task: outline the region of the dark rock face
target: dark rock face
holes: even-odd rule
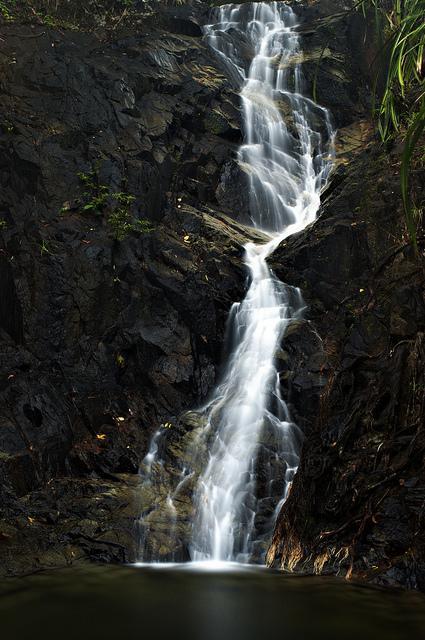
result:
[[[290,496],[280,515],[268,557],[270,565],[317,572],[342,572],[354,577],[373,579],[381,584],[395,584],[425,589],[425,569],[423,522],[425,426],[424,386],[425,326],[424,274],[421,257],[415,258],[404,236],[397,170],[399,157],[396,152],[387,155],[373,142],[369,147],[336,171],[318,221],[303,233],[286,241],[273,256],[276,271],[282,279],[301,286],[309,308],[308,321],[316,330],[322,341],[301,342],[295,353],[305,354],[301,380],[296,369],[288,375],[288,391],[298,412],[302,412],[306,386],[316,410],[309,413],[309,427],[300,465]],[[418,179],[418,199],[423,197]],[[320,371],[322,386],[317,382]]]
[[[81,561],[133,561],[139,533],[134,523],[145,508],[160,512],[199,422],[193,412],[214,384],[221,359],[226,318],[232,302],[242,296],[246,275],[241,265],[242,245],[250,237],[247,184],[234,156],[242,136],[237,86],[225,78],[200,38],[207,2],[151,12],[133,26],[95,32],[17,22],[3,26],[0,48],[0,402],[0,573],[14,574]],[[300,469],[278,523],[269,553],[270,565],[319,572],[339,572],[387,583],[424,588],[423,502],[425,497],[424,458],[424,308],[422,263],[412,256],[403,232],[398,183],[398,154],[387,156],[370,139],[370,64],[376,52],[359,15],[337,15],[346,4],[339,0],[325,0],[297,4],[303,36],[303,70],[307,93],[329,108],[338,127],[338,163],[324,196],[319,222],[284,243],[271,259],[279,278],[302,289],[309,310],[304,320],[292,325],[277,356],[282,387],[295,419],[306,436]],[[153,432],[166,423],[174,426],[167,435],[170,453],[157,496],[139,485],[137,471]],[[180,537],[189,536],[192,485],[184,486],[177,525]],[[149,541],[165,558],[172,557],[169,531]],[[269,518],[266,507],[258,519]]]
[[[5,533],[0,545],[8,559],[24,551],[37,522],[62,550],[70,539],[61,514],[72,511],[85,488],[91,496],[97,483],[88,476],[120,481],[115,474],[136,474],[151,435],[161,422],[174,419],[182,410],[198,405],[213,385],[221,353],[226,316],[232,302],[242,294],[246,276],[241,261],[242,246],[251,232],[217,212],[220,205],[215,195],[240,136],[238,97],[212,62],[191,12],[184,8],[147,17],[144,29],[110,34],[101,42],[95,34],[16,23],[3,25],[1,47],[0,219],[5,221],[0,231],[0,381],[0,477]],[[123,213],[131,223],[125,238],[119,240],[110,215],[119,210],[111,197],[116,193],[136,197]],[[67,487],[67,505],[52,498],[50,484],[63,477],[80,478],[61,485]],[[136,221],[147,219],[153,230],[140,234]],[[17,512],[28,523],[28,532],[14,525]],[[122,543],[127,560],[133,547],[128,538]],[[93,540],[109,525],[99,521]],[[92,205],[105,188],[106,201]],[[5,558],[6,571],[16,570]]]

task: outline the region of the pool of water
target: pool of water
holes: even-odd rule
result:
[[[273,639],[286,640],[331,640],[335,638],[347,640],[414,640],[425,639],[425,597],[417,593],[379,589],[349,583],[335,578],[286,576],[281,573],[261,568],[226,565],[198,566],[99,566],[42,573],[23,578],[4,580],[0,589],[0,636],[6,640],[109,640],[145,639],[154,640],[194,639],[205,640]]]

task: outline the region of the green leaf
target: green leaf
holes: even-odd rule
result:
[[[406,225],[416,253],[417,251],[416,222],[414,218],[414,214],[409,192],[409,174],[411,159],[417,143],[425,127],[425,100],[409,128],[407,133],[402,157],[402,161],[400,171],[400,175],[401,191],[405,215]]]

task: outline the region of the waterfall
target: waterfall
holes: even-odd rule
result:
[[[205,27],[206,40],[230,80],[239,86],[243,110],[244,141],[238,152],[238,161],[248,180],[251,224],[268,235],[270,239],[263,244],[248,243],[245,247],[245,262],[251,280],[244,301],[233,305],[229,318],[229,330],[233,343],[223,376],[206,405],[202,408],[203,424],[193,448],[194,452],[208,450],[208,457],[198,478],[193,497],[194,510],[190,555],[193,560],[261,561],[278,512],[287,495],[298,465],[302,434],[293,421],[280,390],[280,383],[275,361],[288,325],[302,315],[304,304],[300,291],[279,281],[268,267],[267,259],[283,239],[314,221],[320,202],[320,194],[331,166],[333,135],[328,112],[303,95],[302,60],[296,15],[289,6],[278,2],[220,6],[214,14],[215,22]],[[188,477],[189,471],[185,469],[183,478]]]

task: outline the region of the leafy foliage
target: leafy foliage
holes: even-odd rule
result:
[[[16,19],[23,19],[27,22],[33,22],[57,29],[84,30],[114,30],[126,21],[130,23],[135,16],[141,19],[152,13],[153,7],[157,5],[166,4],[165,0],[86,0],[82,2],[78,0],[0,0],[0,18],[9,21]]]
[[[51,254],[51,252],[47,243],[44,239],[43,239],[40,246],[40,255],[43,256],[47,254]]]
[[[106,206],[110,195],[109,192],[109,187],[98,183],[95,170],[87,173],[80,172],[77,174],[80,180],[86,188],[83,196],[88,200],[83,206],[83,211],[101,212]]]
[[[377,18],[377,25],[384,38],[384,53],[388,59],[385,86],[378,112],[380,133],[384,142],[396,133],[405,132],[405,143],[400,174],[402,197],[407,229],[415,249],[417,249],[417,239],[416,232],[418,213],[411,202],[409,186],[409,176],[411,163],[415,149],[425,128],[424,52],[425,46],[425,0],[362,0],[361,5],[364,11],[369,7],[373,7]]]
[[[420,211],[413,207],[410,199],[409,188],[409,170],[412,156],[416,146],[425,128],[425,103],[422,99],[422,104],[419,112],[415,116],[407,131],[404,148],[400,173],[401,185],[401,190],[406,219],[406,224],[409,234],[416,249],[417,248],[416,229],[417,221],[420,216]]]
[[[142,233],[148,233],[154,229],[148,220],[135,218],[131,213],[131,207],[136,199],[133,195],[123,192],[119,192],[111,193],[110,189],[107,185],[100,184],[95,169],[87,173],[81,172],[77,174],[85,189],[83,196],[85,201],[82,207],[83,212],[101,214],[108,210],[107,221],[113,231],[115,239],[119,241],[123,240],[131,231]]]
[[[0,14],[5,20],[10,21],[13,19],[13,11],[15,7],[16,3],[16,0],[0,0]]]

